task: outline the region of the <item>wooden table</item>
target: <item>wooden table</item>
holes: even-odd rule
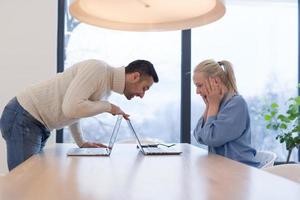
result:
[[[0,179],[0,200],[9,200],[21,199],[28,200],[39,200],[46,199],[53,200],[66,199],[75,200],[79,199],[88,200],[156,200],[214,200],[218,199],[223,200],[269,200],[282,199],[287,200],[300,199],[300,184],[285,179],[216,155],[210,155],[204,150],[188,144],[178,144],[177,147],[183,151],[182,155],[168,156],[144,156],[131,144],[119,144],[115,146],[110,157],[67,157],[66,153],[68,149],[75,146],[68,144],[57,144],[43,153],[33,156],[6,176]]]

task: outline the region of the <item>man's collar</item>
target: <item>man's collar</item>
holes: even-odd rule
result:
[[[122,94],[123,94],[125,87],[125,67],[121,67],[117,68],[112,68],[112,90],[117,93]]]

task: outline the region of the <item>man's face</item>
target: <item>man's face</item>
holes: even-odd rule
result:
[[[137,72],[134,73],[138,73],[138,75],[133,77],[131,80],[127,81],[126,80],[124,94],[128,100],[129,100],[136,96],[142,98],[145,94],[146,91],[149,90],[153,83],[154,82],[152,77],[150,76],[139,76],[141,75]]]

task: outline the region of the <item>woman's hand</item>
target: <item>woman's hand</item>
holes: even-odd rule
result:
[[[203,115],[202,115],[205,122],[207,119],[207,115],[209,106],[206,95],[202,95],[204,96],[201,95],[201,96],[205,104],[205,109]]]
[[[221,84],[219,79],[218,81],[217,78],[213,78],[209,77],[205,82],[204,88],[205,86],[205,92],[207,95],[206,100],[207,98],[208,105],[209,105],[207,113],[207,117],[214,116],[218,114],[220,103],[222,100],[224,96],[225,92],[224,88]]]
[[[223,90],[221,85],[218,82],[216,78],[213,78],[209,77],[205,82],[205,88],[207,96],[206,97],[207,101],[210,107],[211,106],[219,106],[219,105],[222,100],[224,96],[224,90]]]
[[[206,107],[208,107],[207,95],[202,95],[204,96],[201,96],[204,102]]]

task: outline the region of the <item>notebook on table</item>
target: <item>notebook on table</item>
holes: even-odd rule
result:
[[[109,141],[108,148],[74,148],[70,149],[67,153],[68,156],[110,156],[111,153],[115,142],[117,137],[121,122],[123,117],[122,115],[118,115],[117,119],[114,126],[111,136]]]
[[[177,150],[173,148],[163,149],[159,147],[156,145],[142,145],[138,135],[135,130],[130,120],[126,120],[131,131],[135,137],[136,138],[139,149],[144,155],[178,155],[182,153],[182,152]]]

